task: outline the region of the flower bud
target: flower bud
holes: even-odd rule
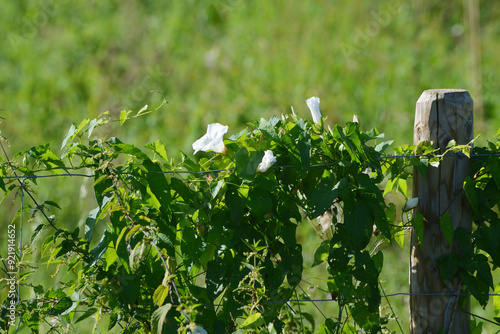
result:
[[[311,112],[313,119],[314,123],[320,125],[322,116],[320,109],[320,99],[317,97],[312,97],[308,99],[307,98],[306,103]]]

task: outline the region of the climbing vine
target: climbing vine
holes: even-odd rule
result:
[[[415,169],[424,174],[427,168],[438,165],[441,158],[429,143],[390,148],[391,142],[376,130],[362,131],[356,116],[353,122],[328,126],[319,110],[319,99],[307,100],[315,122],[301,119],[294,110],[290,115],[258,120],[236,134],[226,135],[229,127],[216,123],[208,125],[207,133],[192,145],[195,152],[180,152],[180,158],[173,159],[167,156],[164,144],[158,140],[141,148],[114,137],[99,138],[94,132],[112,122],[109,113],[71,126],[62,143],[63,154],[59,158],[49,145],[39,145],[1,161],[0,186],[5,198],[11,193],[26,192],[35,198],[36,176],[46,173],[66,175],[83,170],[92,170],[95,207],[89,214],[84,226],[71,228],[46,213],[46,207],[60,207],[53,201],[25,204],[14,219],[29,212],[46,220],[35,228],[29,245],[16,251],[17,269],[31,274],[18,276],[18,284],[32,291],[30,297],[16,302],[16,314],[35,334],[45,319],[62,318],[70,328],[88,317],[95,317],[95,330],[104,316],[110,316],[106,329],[130,333],[293,333],[381,332],[387,330],[388,317],[380,312],[381,296],[379,277],[384,267],[384,256],[379,244],[398,242],[402,247],[407,230],[412,226],[418,235],[423,228],[423,220],[412,216],[411,210],[419,201],[407,197],[407,182]],[[490,269],[500,264],[499,220],[497,210],[500,182],[499,143],[473,150],[487,157],[474,159],[474,171],[463,187],[474,208],[476,228],[471,235],[460,234],[465,254],[447,256],[445,279],[460,273],[473,296],[483,305],[487,304],[489,290],[494,288]],[[312,221],[318,236],[313,266],[326,263],[326,288],[340,313],[328,316],[317,329],[311,316],[301,312],[296,300],[304,266],[302,245],[297,240],[297,226]],[[67,271],[66,279],[56,287],[37,284],[35,267],[42,263]],[[2,303],[0,328],[9,329],[9,298]],[[133,118],[152,111],[144,109],[135,115],[123,111],[119,121],[123,127]],[[451,146],[448,153],[470,154],[470,146]],[[401,203],[391,203],[383,196],[398,192]],[[40,247],[40,254],[30,251],[30,247]],[[40,240],[47,229],[52,233]]]

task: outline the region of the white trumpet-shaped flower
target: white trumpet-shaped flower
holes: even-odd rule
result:
[[[325,212],[324,214],[318,217],[318,224],[319,224],[321,228],[321,232],[324,233],[332,226],[333,222],[332,220],[333,218],[332,214],[328,212]]]
[[[320,106],[320,99],[317,97],[312,97],[308,99],[307,98],[306,103],[311,112],[313,119],[314,123],[319,124],[321,123],[322,113],[321,115]]]
[[[358,123],[359,125],[360,122],[358,117],[355,113],[353,116],[353,121],[354,123]]]
[[[225,150],[225,146],[223,142],[223,138],[224,134],[228,132],[228,126],[224,126],[218,123],[213,123],[208,125],[206,134],[192,144],[193,149],[195,150],[194,154],[200,151],[207,151],[211,150],[217,153],[223,153]]]
[[[266,150],[265,153],[261,163],[258,165],[257,170],[262,173],[266,172],[277,160],[272,151],[270,150]]]

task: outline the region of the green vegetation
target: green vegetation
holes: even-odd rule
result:
[[[58,143],[71,121],[95,116],[107,110],[117,114],[123,109],[139,110],[144,104],[154,104],[163,97],[170,102],[162,111],[126,135],[138,142],[161,139],[172,144],[167,147],[169,153],[185,150],[208,123],[224,120],[230,127],[240,127],[256,118],[287,113],[291,105],[302,108],[305,98],[319,95],[331,122],[346,122],[356,113],[364,124],[377,124],[380,131],[391,134],[398,144],[411,142],[414,104],[423,90],[431,88],[463,88],[472,90],[471,52],[468,41],[468,24],[461,4],[396,0],[371,2],[353,1],[348,4],[334,1],[247,1],[236,0],[198,1],[76,2],[53,0],[39,3],[5,2],[0,5],[3,16],[0,26],[5,41],[0,47],[2,75],[0,79],[0,106],[8,122],[2,131],[17,151],[38,142]],[[499,118],[497,90],[500,84],[500,69],[496,46],[500,5],[488,2],[482,6],[483,71],[487,127],[482,133],[487,138],[493,136]]]
[[[22,314],[24,325],[34,332],[64,329],[80,331],[92,325],[92,332],[111,331],[149,333],[185,333],[202,327],[212,333],[325,333],[348,332],[392,333],[405,330],[385,292],[386,281],[380,279],[386,262],[384,244],[404,245],[404,236],[410,225],[420,237],[424,228],[422,216],[417,213],[412,220],[408,207],[399,217],[396,205],[383,196],[392,192],[414,208],[418,204],[407,198],[407,181],[415,168],[422,173],[439,164],[442,157],[426,142],[394,148],[397,157],[382,159],[391,143],[375,129],[362,133],[357,122],[325,127],[323,118],[307,122],[294,113],[290,116],[262,118],[246,129],[222,141],[228,127],[211,123],[206,134],[192,145],[198,151],[207,151],[197,163],[184,154],[179,163],[169,159],[160,140],[147,144],[143,150],[116,137],[88,139],[111,123],[109,114],[71,126],[63,141],[64,154],[60,160],[46,144],[15,155],[18,159],[1,164],[0,188],[6,196],[24,189],[24,196],[33,196],[37,178],[25,179],[24,186],[19,180],[5,177],[51,174],[74,174],[83,169],[91,171],[97,208],[91,210],[84,224],[66,227],[51,211],[62,207],[51,199],[24,205],[17,214],[31,214],[30,223],[38,216],[41,223],[35,226],[29,240],[15,258],[15,222],[9,226],[9,256],[4,259],[4,272],[12,278],[19,262],[22,300],[12,312]],[[500,186],[498,162],[499,140],[474,150],[485,158],[475,158],[471,178],[467,178],[464,189],[474,212],[475,231],[470,235],[463,229],[443,229],[443,233],[460,245],[462,254],[453,253],[442,258],[441,274],[446,281],[459,274],[473,297],[484,308],[491,300],[488,294],[495,286],[491,271],[499,265],[497,232],[500,227],[500,218],[496,213]],[[318,307],[317,293],[307,291],[310,280],[305,274],[304,263],[308,268],[320,266],[317,274],[324,276],[313,287],[330,298],[327,308]],[[6,317],[17,293],[11,287],[1,309],[0,329],[15,325],[15,317]],[[297,231],[308,219],[315,229],[304,242]],[[470,145],[458,145],[447,150],[469,155]],[[127,122],[133,114],[123,112],[119,120],[120,124]],[[140,110],[133,118],[149,114],[152,110]],[[493,298],[495,315],[499,315],[498,301]],[[314,254],[311,264],[304,254]],[[39,279],[49,275],[53,280]]]
[[[114,135],[141,148],[147,143],[161,139],[168,155],[177,158],[179,149],[191,157],[191,144],[204,133],[208,123],[219,122],[229,125],[233,134],[243,129],[249,121],[289,113],[291,105],[304,117],[308,116],[305,99],[314,95],[320,97],[329,124],[345,124],[355,113],[360,117],[362,129],[376,127],[399,145],[412,143],[414,105],[422,91],[429,88],[468,88],[474,98],[471,58],[474,51],[470,49],[467,15],[461,3],[406,1],[279,1],[210,0],[206,1],[77,1],[49,0],[39,2],[7,1],[0,3],[0,31],[4,32],[4,42],[0,44],[0,115],[6,118],[0,126],[1,135],[9,140],[8,154],[29,150],[31,146],[49,143],[53,152],[60,157],[60,143],[72,122],[86,118],[93,119],[107,110],[117,120],[122,110],[140,110],[144,105],[157,106],[165,99],[169,102],[153,114],[130,123],[124,130],[112,124],[101,135]],[[480,144],[492,138],[500,122],[499,106],[500,70],[497,45],[500,3],[481,3],[481,23],[484,120],[476,119],[476,135],[481,134]],[[85,189],[93,185],[89,180],[80,188],[81,180],[62,180],[40,181],[34,186],[38,200],[55,200],[63,210],[52,209],[63,226],[81,226],[95,205],[90,195],[84,196]],[[386,293],[406,290],[406,264],[399,265],[388,275]],[[6,224],[19,208],[19,199],[11,206],[14,193],[2,203],[0,212]],[[304,245],[317,236],[306,225],[297,231]],[[396,312],[407,329],[407,310],[402,301]],[[394,259],[408,259],[408,252],[395,249]],[[333,313],[325,302],[317,306]],[[25,240],[29,240],[32,231],[25,230]],[[394,276],[404,283],[393,284]]]

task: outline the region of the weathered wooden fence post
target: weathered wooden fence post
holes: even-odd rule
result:
[[[459,302],[460,295],[452,295],[465,291],[462,283],[457,276],[445,286],[441,280],[438,259],[442,256],[450,253],[452,249],[444,237],[440,225],[440,219],[447,211],[453,221],[454,230],[461,227],[471,230],[472,222],[472,214],[463,190],[463,183],[470,170],[470,160],[464,156],[451,155],[445,157],[438,167],[429,167],[426,178],[414,170],[413,196],[419,199],[416,211],[424,216],[424,235],[420,246],[414,231],[411,238],[410,279],[410,333],[437,333],[442,329],[445,334],[469,333],[470,329],[468,309],[469,301],[464,312]],[[432,141],[435,148],[439,148],[442,154],[450,140],[455,140],[457,144],[468,144],[473,138],[473,101],[467,90],[437,89],[424,91],[417,102],[416,107],[414,130],[414,145],[423,140]],[[453,242],[453,249],[457,249],[457,245]]]

